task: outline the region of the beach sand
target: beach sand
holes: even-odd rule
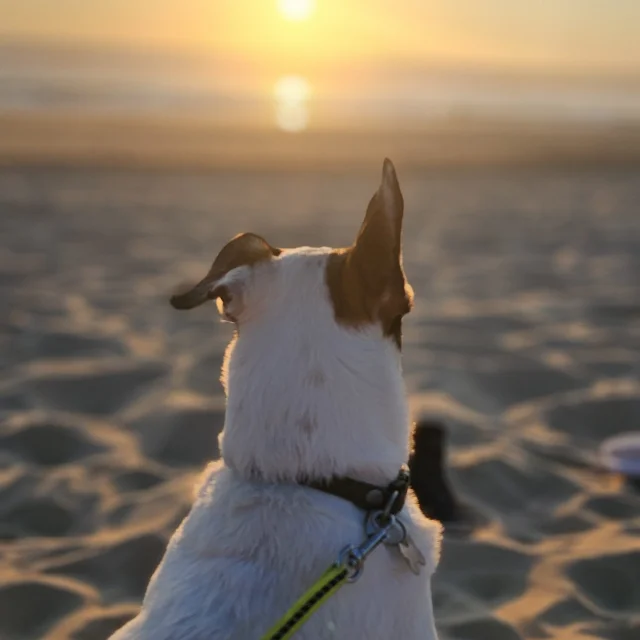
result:
[[[171,310],[167,299],[178,284],[201,277],[226,239],[245,229],[261,233],[275,246],[346,245],[353,240],[379,171],[164,171],[6,167],[0,177],[0,639],[101,640],[134,614],[169,537],[189,507],[193,486],[206,461],[218,456],[216,438],[223,424],[224,400],[217,376],[232,328],[219,322],[212,304],[185,314]],[[405,324],[404,363],[414,415],[441,418],[449,429],[450,477],[456,493],[479,515],[480,525],[469,535],[447,534],[434,585],[435,610],[441,639],[486,640],[606,638],[616,640],[640,639],[640,495],[618,478],[599,472],[592,463],[598,444],[609,435],[640,428],[640,175],[639,168],[406,170],[397,163],[406,201],[405,266],[417,296],[416,308]]]

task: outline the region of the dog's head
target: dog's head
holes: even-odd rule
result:
[[[399,358],[402,317],[410,310],[413,297],[402,268],[401,241],[403,199],[392,162],[385,160],[381,184],[371,200],[355,243],[347,249],[314,248],[276,249],[261,237],[249,232],[235,237],[221,250],[204,279],[185,293],[172,297],[171,302],[176,309],[190,309],[215,299],[223,317],[236,324],[236,336],[226,354],[222,380],[227,396],[227,413],[220,444],[226,463],[238,471],[274,480],[353,473],[373,481],[390,480],[408,455],[408,411]]]
[[[302,305],[310,301],[315,307],[320,301],[309,300],[309,290],[286,290],[304,285],[304,272],[317,283],[310,271],[320,275],[325,284],[324,301],[331,305],[335,322],[346,328],[359,329],[379,325],[382,339],[392,339],[400,349],[402,317],[411,310],[413,293],[406,280],[402,265],[401,237],[404,202],[392,161],[385,159],[383,167],[381,184],[369,203],[363,223],[354,244],[346,249],[280,249],[272,246],[260,236],[252,233],[240,234],[227,243],[215,259],[210,270],[199,283],[187,291],[170,298],[175,309],[192,309],[210,300],[217,300],[219,310],[224,318],[235,323],[240,331],[247,324],[259,325],[262,318],[296,313],[287,303]]]

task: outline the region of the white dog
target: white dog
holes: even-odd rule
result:
[[[347,249],[314,248],[276,249],[254,233],[237,236],[222,249],[206,277],[189,292],[172,297],[173,307],[187,309],[216,298],[223,317],[236,324],[237,334],[227,350],[222,378],[227,396],[226,422],[221,438],[222,461],[209,465],[192,510],[171,539],[164,558],[150,582],[140,614],[112,636],[113,640],[259,640],[336,559],[344,546],[363,543],[365,511],[338,492],[319,490],[319,483],[344,482],[360,487],[388,486],[408,458],[410,421],[400,362],[401,319],[411,308],[412,292],[402,271],[401,240],[403,199],[392,162],[384,160],[381,185],[371,201],[355,244]],[[371,553],[358,580],[341,588],[320,606],[294,635],[295,640],[377,639],[436,640],[430,582],[439,557],[440,525],[423,517],[412,495],[397,516],[427,561],[417,576],[396,548],[382,544]]]

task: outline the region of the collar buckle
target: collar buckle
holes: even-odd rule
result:
[[[367,511],[382,510],[384,515],[385,519],[400,512],[404,506],[410,483],[409,471],[407,466],[403,465],[395,479],[386,486],[375,485],[345,477],[340,477],[325,481],[319,481],[305,482],[304,484],[310,487],[341,498],[350,502],[360,509]]]

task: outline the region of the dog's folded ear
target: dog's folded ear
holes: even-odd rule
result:
[[[231,272],[240,267],[250,267],[258,263],[272,259],[280,254],[281,250],[273,247],[261,237],[252,233],[244,233],[235,237],[226,244],[215,259],[211,268],[204,278],[197,284],[184,292],[173,295],[170,300],[171,305],[176,309],[185,310],[191,309],[201,305],[209,300],[219,300],[223,308],[223,313],[229,320],[234,320],[238,310],[233,314],[231,307],[239,302],[238,298],[240,293],[237,286],[237,280]]]

